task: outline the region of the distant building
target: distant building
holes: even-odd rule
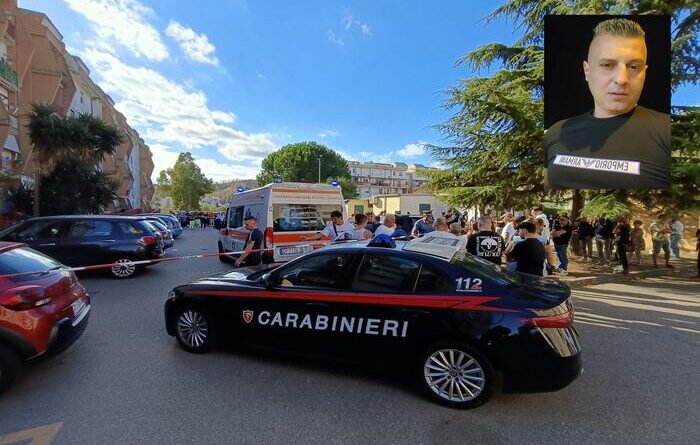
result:
[[[124,116],[115,109],[113,100],[90,78],[90,72],[81,59],[68,53],[61,34],[45,14],[16,7],[18,0],[0,0],[0,140],[3,144],[0,168],[6,173],[18,174],[25,183],[33,183],[36,172],[27,127],[32,103],[51,104],[61,116],[75,116],[81,113],[90,114],[118,128],[125,135],[125,141],[118,148],[114,156],[104,158],[98,166],[118,182],[117,198],[110,210],[118,211],[139,208],[148,211],[155,188],[150,179],[154,167],[151,151],[135,130],[128,125]]]
[[[361,199],[376,195],[399,194],[409,194],[420,190],[430,182],[420,171],[425,170],[437,170],[437,169],[419,164],[408,164],[400,162],[388,163],[382,163],[349,161],[348,166],[350,170],[352,182],[357,186],[358,194]]]

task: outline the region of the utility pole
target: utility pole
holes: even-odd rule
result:
[[[319,155],[318,158],[318,182],[320,185],[321,181],[321,165],[322,155]]]

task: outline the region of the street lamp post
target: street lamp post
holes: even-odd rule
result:
[[[321,165],[322,155],[319,155],[318,158],[318,183],[321,183]]]

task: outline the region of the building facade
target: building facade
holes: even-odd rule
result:
[[[377,195],[402,194],[414,193],[423,190],[429,181],[422,172],[426,170],[435,170],[435,168],[425,166],[421,164],[408,164],[399,162],[389,163],[382,163],[349,161],[348,166],[350,170],[352,182],[357,186],[359,198],[366,198]]]
[[[113,156],[104,156],[98,167],[118,182],[117,196],[110,210],[117,211],[138,208],[148,210],[155,188],[150,179],[154,167],[150,150],[134,129],[130,127],[124,116],[115,109],[113,100],[91,79],[89,70],[80,58],[72,55],[66,50],[62,35],[45,14],[16,7],[18,0],[0,0],[0,103],[0,141],[4,142],[2,153],[2,167],[5,171],[19,176],[27,184],[33,183],[38,170],[26,127],[33,103],[51,104],[60,116],[76,116],[80,114],[89,114],[117,127],[124,136],[124,141]]]

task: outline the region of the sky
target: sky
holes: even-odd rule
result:
[[[151,148],[155,167],[152,177],[174,164],[179,152],[190,151],[205,175],[217,181],[254,178],[264,157],[278,148],[294,142],[317,141],[337,151],[349,160],[435,165],[423,145],[447,143],[434,126],[443,123],[452,113],[442,108],[446,90],[461,80],[477,75],[454,63],[459,57],[481,45],[492,42],[513,43],[521,33],[513,30],[513,23],[499,20],[486,24],[483,18],[505,1],[486,0],[429,2],[388,0],[379,2],[319,0],[287,1],[208,0],[203,2],[162,0],[19,0],[19,7],[45,12],[63,36],[67,49],[86,63],[93,79],[115,100],[116,106]],[[672,104],[700,105],[700,88],[685,87],[675,93]]]

